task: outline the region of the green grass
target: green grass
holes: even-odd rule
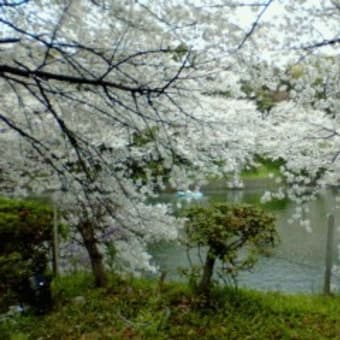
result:
[[[107,289],[93,289],[91,278],[84,274],[60,279],[54,285],[55,307],[48,315],[42,316],[29,315],[16,317],[5,321],[0,321],[0,339],[7,339],[153,339],[325,339],[340,339],[340,296],[331,297],[304,295],[287,295],[276,293],[266,293],[249,290],[233,290],[222,288],[216,289],[213,293],[213,303],[209,308],[201,306],[201,301],[191,291],[187,285],[178,283],[162,283],[139,279],[127,279],[113,278]],[[77,295],[84,298],[74,299]]]
[[[290,203],[289,199],[285,198],[286,199],[271,199],[271,201],[264,203],[261,202],[261,197],[262,196],[257,193],[256,193],[252,195],[247,195],[246,199],[245,197],[245,202],[254,206],[260,207],[260,208],[270,212],[285,209]]]
[[[257,163],[261,164],[257,167],[254,167],[248,170],[245,170],[241,172],[241,177],[244,179],[252,180],[253,179],[263,179],[267,178],[272,174],[277,177],[280,173],[279,169],[282,164],[282,162],[278,161],[274,161],[268,160],[258,157]]]

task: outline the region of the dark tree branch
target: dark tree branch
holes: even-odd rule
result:
[[[36,70],[25,69],[21,69],[11,66],[3,64],[0,64],[0,75],[7,74],[7,73],[21,77],[28,78],[35,78],[48,81],[51,80],[63,82],[71,84],[80,85],[89,85],[105,87],[113,88],[124,91],[139,93],[144,93],[156,91],[157,90],[146,89],[140,86],[138,87],[131,87],[121,84],[104,80],[100,78],[98,79],[91,79],[83,77],[78,77],[44,71]]]
[[[37,139],[31,135],[29,134],[21,128],[13,121],[0,113],[0,120],[4,122],[7,126],[29,141],[33,149],[42,157],[44,161],[52,167],[59,175],[63,175],[63,171],[56,166],[52,159],[57,160],[58,160],[58,158],[53,152]],[[51,159],[45,155],[49,154],[53,158]]]
[[[310,44],[312,45],[303,46],[302,49],[307,50],[311,50],[326,46],[332,46],[336,45],[340,43],[340,37],[336,37],[338,38],[328,39],[330,40],[324,40],[316,43]]]
[[[1,39],[0,40],[0,44],[16,43],[20,42],[20,39],[18,38],[3,38]]]
[[[30,0],[13,1],[12,1],[2,0],[4,1],[0,1],[0,8],[3,7],[17,7],[25,4],[29,2]]]
[[[59,19],[52,32],[49,44],[47,46],[44,57],[43,61],[39,67],[36,69],[40,69],[42,68],[47,64],[47,60],[49,56],[51,47],[54,45],[54,40],[55,42],[59,29],[60,29],[66,14],[71,4],[71,2],[66,5],[61,14]]]
[[[260,22],[262,17],[268,9],[273,1],[274,0],[270,0],[263,5],[263,9],[261,10],[256,19],[253,23],[250,29],[246,34],[239,45],[238,44],[237,50],[241,49],[249,38],[252,36],[258,26]]]

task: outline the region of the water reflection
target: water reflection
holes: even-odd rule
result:
[[[265,290],[278,290],[288,292],[309,292],[318,293],[322,291],[323,284],[327,229],[327,215],[331,208],[334,212],[336,223],[340,224],[340,210],[333,210],[335,200],[334,193],[328,192],[309,204],[309,218],[311,222],[312,232],[307,231],[296,222],[289,224],[288,222],[294,213],[295,205],[290,202],[280,208],[272,211],[277,216],[277,226],[281,240],[272,257],[262,257],[252,271],[240,273],[239,286],[245,286]],[[152,253],[162,270],[166,271],[169,279],[181,279],[177,267],[188,267],[188,262],[185,250],[180,245],[170,244],[153,246]],[[252,182],[243,190],[219,190],[207,187],[204,191],[204,200],[211,201],[247,202],[252,203],[259,200],[267,184]],[[159,199],[164,202],[171,202],[175,205],[191,203],[184,200],[179,201],[174,194],[165,194]],[[334,276],[333,284],[340,290],[340,278]],[[337,229],[335,243],[340,244],[340,233]],[[334,254],[336,264],[340,266],[338,254]]]

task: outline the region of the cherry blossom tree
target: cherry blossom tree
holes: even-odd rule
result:
[[[276,180],[280,185],[276,192],[266,192],[263,197],[264,201],[274,198],[279,198],[287,197],[296,203],[295,213],[291,217],[290,221],[297,220],[308,232],[312,232],[311,224],[309,218],[309,201],[313,200],[330,188],[338,195],[337,189],[339,185],[339,133],[340,85],[339,72],[340,63],[339,54],[339,32],[337,27],[340,17],[339,5],[337,1],[311,3],[307,1],[302,3],[303,11],[298,2],[290,4],[291,10],[299,13],[298,17],[293,17],[291,21],[296,30],[296,36],[293,40],[288,33],[286,42],[282,41],[278,51],[285,51],[285,63],[277,62],[273,65],[266,62],[261,63],[255,62],[253,69],[247,68],[248,73],[244,79],[248,79],[247,84],[252,84],[253,91],[248,91],[248,97],[252,97],[262,109],[266,127],[260,138],[261,142],[259,148],[263,156],[282,162],[281,173]],[[338,205],[338,196],[328,208],[332,214]],[[334,268],[335,272],[340,269]]]
[[[173,22],[167,23],[146,5],[130,2],[120,5],[101,2],[55,1],[45,10],[46,1],[1,1],[2,15],[0,21],[5,35],[1,42],[4,57],[0,69],[2,85],[1,134],[1,147],[4,152],[1,164],[2,192],[21,194],[44,194],[53,190],[63,209],[67,208],[67,219],[79,234],[91,260],[92,269],[98,285],[105,284],[105,270],[99,241],[112,239],[122,268],[129,266],[136,271],[154,269],[145,250],[147,244],[161,239],[174,240],[181,222],[170,216],[166,205],[148,206],[145,201],[167,185],[184,188],[205,178],[207,174],[235,171],[250,158],[254,150],[253,134],[247,131],[244,121],[249,117],[249,124],[258,124],[252,104],[230,102],[218,97],[202,96],[202,85],[217,64],[212,62],[203,70],[203,65],[211,55],[194,51],[177,32],[185,32],[186,24],[180,29],[168,29],[175,26]],[[235,131],[240,131],[239,124],[249,136],[243,147],[238,144],[242,141]],[[172,18],[179,9],[175,4],[169,9]],[[228,153],[219,147],[221,142],[229,149]],[[218,114],[229,108],[230,116]],[[209,91],[214,91],[214,86],[209,86]],[[231,126],[236,127],[226,133]]]
[[[136,272],[155,269],[146,250],[147,244],[163,239],[174,240],[182,222],[172,217],[168,205],[149,206],[146,201],[167,187],[182,188],[202,182],[209,176],[237,173],[252,161],[254,155],[261,153],[272,159],[285,159],[283,171],[287,178],[293,173],[291,195],[310,190],[310,183],[335,183],[337,147],[336,113],[338,109],[337,83],[327,65],[339,65],[337,57],[323,58],[313,67],[309,55],[328,48],[335,52],[339,41],[336,23],[339,17],[339,5],[337,0],[319,3],[306,1],[127,1],[118,3],[102,0],[82,1],[4,0],[0,2],[1,47],[0,78],[1,83],[0,142],[3,156],[0,162],[1,190],[5,193],[21,195],[40,194],[53,191],[68,219],[88,252],[97,285],[106,283],[101,240],[112,240],[119,269],[129,268]],[[241,85],[248,82],[280,92],[289,77],[289,100],[273,108],[265,115],[258,110]],[[326,81],[328,91],[320,101],[316,94]],[[292,76],[294,63],[303,69],[303,76]],[[320,23],[325,27],[326,37],[313,32]],[[323,77],[319,85],[316,70],[322,70]],[[278,18],[273,18],[273,9],[280,13]],[[281,67],[289,59],[291,68]],[[294,129],[299,132],[287,138]],[[287,57],[281,58],[284,50]]]

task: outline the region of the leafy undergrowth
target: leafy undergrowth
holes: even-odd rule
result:
[[[91,289],[91,279],[84,275],[65,277],[54,283],[55,308],[46,316],[22,315],[0,321],[0,339],[7,339],[167,339],[340,339],[340,296],[332,297],[297,295],[285,295],[277,293],[264,293],[246,290],[219,289],[213,292],[213,302],[208,308],[201,300],[194,296],[186,285],[177,283],[161,283],[138,279],[114,279],[107,289]]]

